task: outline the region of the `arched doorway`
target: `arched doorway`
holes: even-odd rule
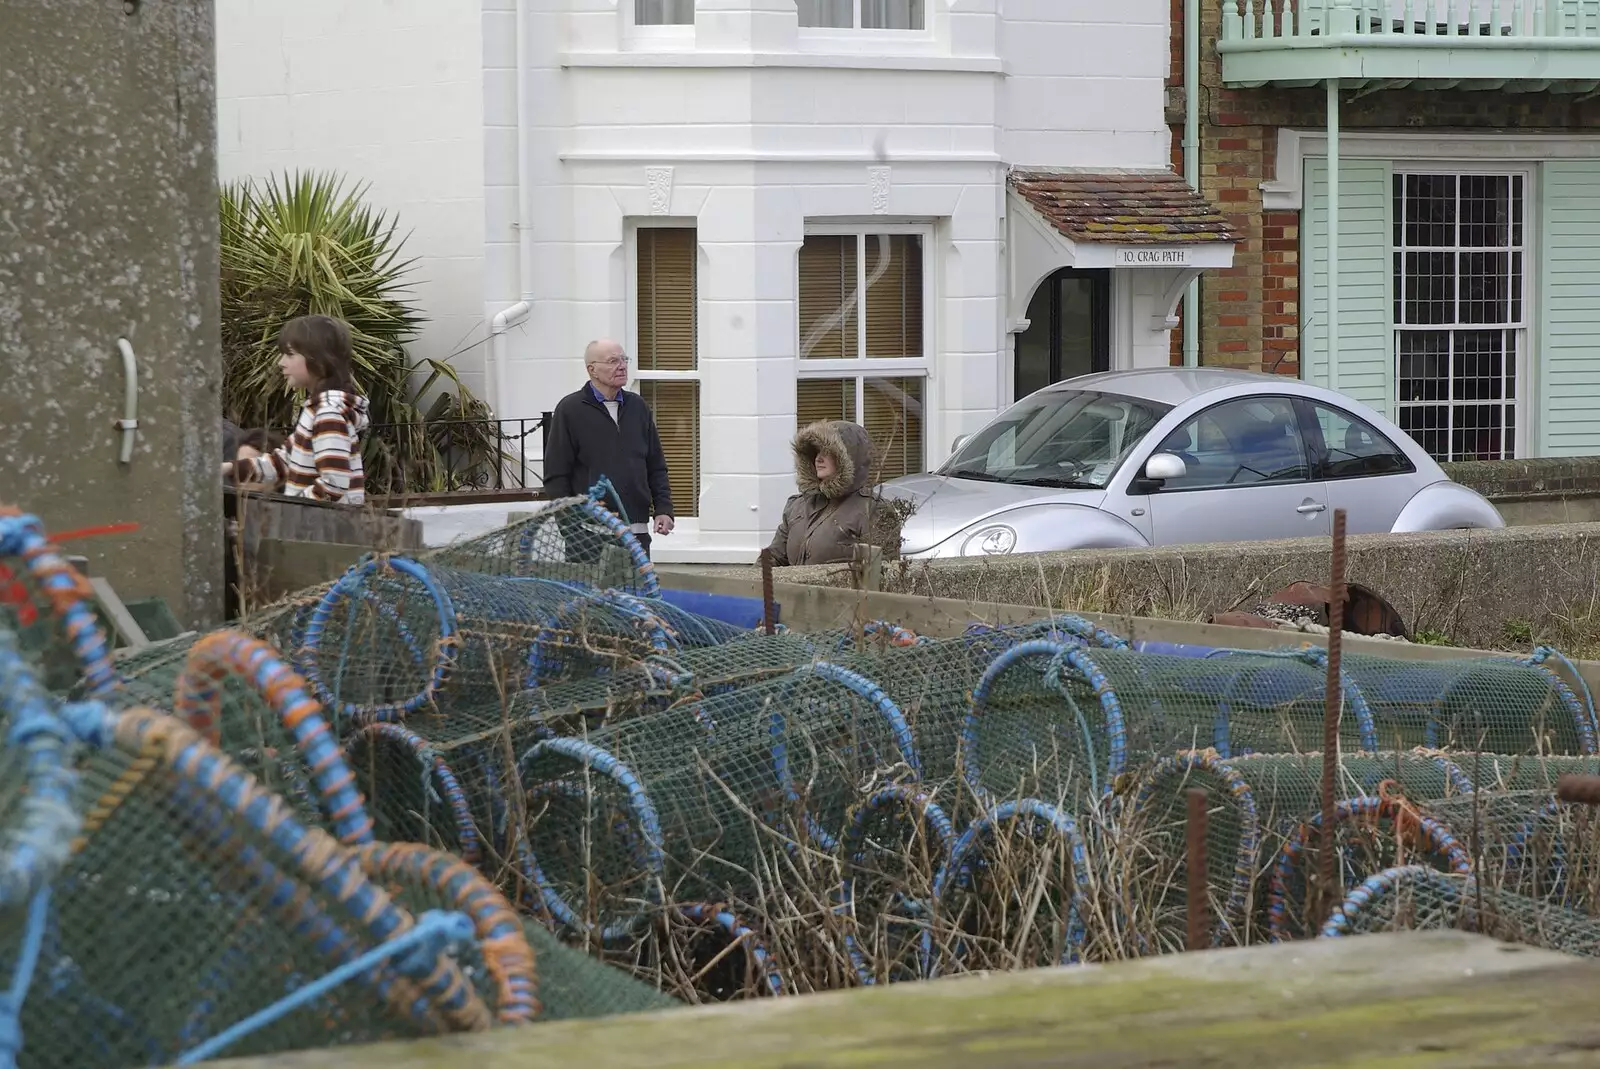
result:
[[[1028,329],[1016,336],[1014,351],[1014,399],[1019,399],[1056,381],[1110,369],[1110,271],[1063,268],[1046,278],[1036,290],[1027,309]]]

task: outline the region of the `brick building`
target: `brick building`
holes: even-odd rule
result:
[[[1600,454],[1600,276],[1590,251],[1600,245],[1600,0],[1191,0],[1198,23],[1199,168],[1203,198],[1221,207],[1238,238],[1233,266],[1201,278],[1199,362],[1294,374],[1346,392],[1390,415],[1440,458]],[[1183,172],[1187,87],[1184,83],[1185,3],[1173,0],[1168,108],[1175,169]],[[1174,331],[1172,360],[1181,363],[1181,333]],[[1328,285],[1330,260],[1338,265],[1335,288]]]

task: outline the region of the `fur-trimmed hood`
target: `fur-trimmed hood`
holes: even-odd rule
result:
[[[860,425],[845,421],[819,421],[800,430],[793,442],[798,486],[802,494],[820,493],[829,499],[836,500],[863,491],[871,480],[872,446],[867,431]],[[836,473],[825,480],[818,481],[814,465],[815,456],[824,452],[832,456],[836,463]]]

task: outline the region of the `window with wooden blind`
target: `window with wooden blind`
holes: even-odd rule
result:
[[[799,254],[797,423],[801,426],[824,419],[858,422],[867,428],[875,449],[875,482],[925,470],[925,400],[929,360],[926,340],[927,296],[924,235],[907,227],[896,232],[808,233]]]
[[[667,466],[676,518],[696,516],[699,491],[700,445],[699,383],[695,381],[641,380],[638,384],[639,392],[654,414]]]
[[[636,231],[635,340],[635,386],[654,414],[667,465],[676,518],[697,516],[700,476],[700,389],[697,354],[697,231],[691,227],[641,227]]]
[[[863,423],[874,445],[874,483],[924,470],[923,429],[924,379],[920,377],[885,377],[863,376],[852,378],[802,378],[797,385],[798,425],[802,427],[814,422],[839,420]],[[865,419],[858,419],[857,411],[864,411]]]
[[[637,297],[637,366],[640,371],[696,371],[696,298],[697,234],[694,228],[640,228],[637,233],[638,280]]]
[[[857,234],[849,235],[808,235],[799,255],[799,315],[801,330],[800,356],[805,359],[923,358],[923,242],[919,234]]]

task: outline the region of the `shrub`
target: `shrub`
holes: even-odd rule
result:
[[[307,172],[232,183],[221,188],[221,324],[224,414],[243,427],[291,427],[303,398],[287,386],[278,369],[277,335],[284,322],[304,314],[324,314],[344,319],[351,329],[355,379],[369,399],[373,428],[362,448],[369,493],[438,491],[481,480],[501,455],[494,424],[458,422],[487,418],[489,409],[462,384],[452,364],[438,360],[410,361],[405,349],[425,320],[408,293],[414,260],[402,258],[403,239],[393,219],[365,203],[366,186],[347,189],[341,176]],[[435,387],[443,387],[424,413],[419,404]]]

